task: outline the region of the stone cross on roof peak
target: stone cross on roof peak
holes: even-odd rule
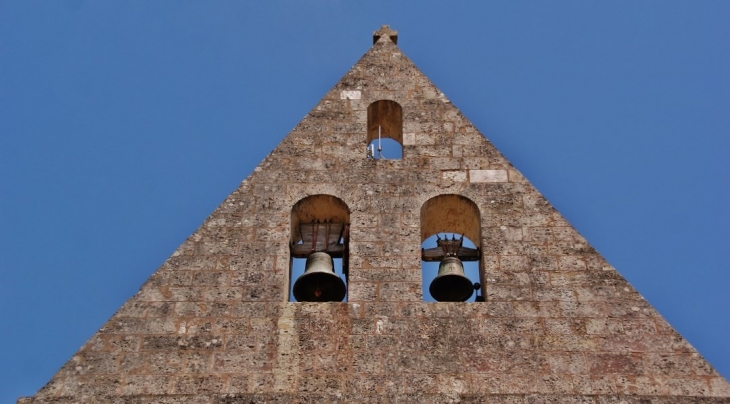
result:
[[[373,34],[373,44],[377,43],[381,37],[386,37],[390,39],[394,44],[397,44],[398,32],[390,28],[389,25],[383,25],[380,29],[375,31]]]

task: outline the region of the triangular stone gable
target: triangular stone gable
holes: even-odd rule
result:
[[[385,28],[376,32],[377,42],[278,146],[149,279],[34,397],[18,400],[23,403],[117,402],[122,403],[290,403],[294,402],[401,403],[447,402],[492,403],[620,403],[730,402],[730,385],[600,256],[448,100],[391,41],[398,34]],[[448,194],[462,195],[478,205],[481,220],[482,274],[486,303],[424,303],[422,297],[421,254],[421,208],[430,198]],[[348,301],[344,303],[288,303],[290,266],[289,247],[292,207],[303,198],[321,193],[344,200],[351,213]],[[403,110],[403,159],[390,161],[369,159],[365,155],[368,105],[379,100],[395,100]]]

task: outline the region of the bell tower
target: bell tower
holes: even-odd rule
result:
[[[730,403],[730,386],[548,202],[397,47],[398,33],[385,25],[373,34],[373,45],[309,113],[146,282],[33,397],[19,399],[17,403],[198,403],[202,404],[312,402],[365,403]],[[388,139],[402,148],[399,158],[390,157],[380,142]],[[430,275],[423,269],[429,261],[441,265],[438,274]],[[464,271],[467,266],[475,267],[473,279]]]

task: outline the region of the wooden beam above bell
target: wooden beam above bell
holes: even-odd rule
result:
[[[334,258],[342,258],[345,251],[345,245],[341,242],[349,225],[344,223],[324,222],[313,222],[309,223],[299,223],[300,242],[290,244],[291,256],[294,258],[306,258],[314,252],[325,252]]]
[[[443,239],[437,238],[437,247],[422,249],[422,260],[428,262],[440,261],[449,256],[453,256],[458,258],[462,261],[478,261],[480,257],[480,253],[479,249],[472,248],[463,246],[463,235],[461,238]]]

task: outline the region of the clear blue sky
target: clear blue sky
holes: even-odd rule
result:
[[[0,1],[0,402],[34,393],[81,346],[280,141],[371,45],[371,32],[385,23],[400,31],[399,47],[560,211],[726,378],[730,376],[730,52],[730,2],[724,1],[396,1],[154,1]]]

